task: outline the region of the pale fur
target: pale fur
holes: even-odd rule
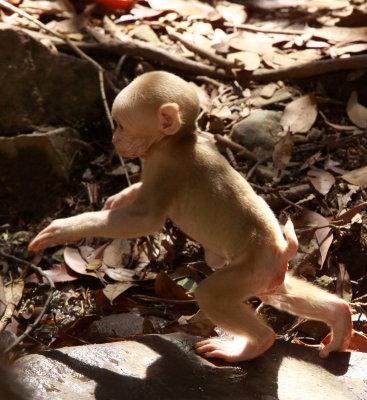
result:
[[[118,95],[113,106],[113,115],[117,125],[113,140],[117,150],[124,156],[133,157],[139,156],[145,159],[142,177],[142,183],[126,189],[109,199],[104,210],[54,221],[34,239],[28,248],[37,250],[56,244],[89,236],[104,236],[114,238],[129,238],[151,234],[160,229],[168,217],[175,222],[182,230],[202,244],[206,251],[208,262],[219,270],[200,283],[195,293],[199,306],[211,321],[235,336],[232,346],[212,338],[196,343],[196,351],[208,357],[221,357],[232,362],[256,357],[268,349],[275,340],[275,335],[271,328],[258,318],[250,307],[244,305],[244,300],[257,295],[268,303],[301,316],[318,319],[327,322],[333,331],[332,342],[321,351],[322,357],[335,350],[344,350],[349,344],[351,328],[350,312],[346,303],[336,297],[309,284],[290,277],[285,278],[289,259],[294,255],[297,249],[297,240],[291,222],[285,226],[285,238],[273,213],[264,200],[255,193],[247,181],[229,165],[210,140],[197,134],[194,129],[199,109],[198,97],[190,85],[180,78],[165,72],[152,72],[137,78]]]

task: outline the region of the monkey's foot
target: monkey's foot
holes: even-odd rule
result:
[[[320,357],[324,358],[328,357],[330,352],[335,351],[346,351],[348,348],[351,340],[352,330],[353,326],[351,316],[351,312],[348,305],[344,300],[340,300],[336,306],[336,310],[335,313],[336,317],[334,323],[330,325],[332,329],[332,334],[330,342],[321,349],[319,353]]]
[[[245,337],[235,337],[231,340],[218,338],[211,338],[195,343],[194,346],[197,353],[207,358],[221,358],[229,362],[233,362],[249,360],[255,358],[263,353],[268,349],[269,349],[274,342],[275,338],[275,334],[269,336],[268,340],[261,343],[257,342],[254,344],[250,343]]]

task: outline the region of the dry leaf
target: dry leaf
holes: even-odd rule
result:
[[[357,126],[361,128],[367,128],[367,108],[358,103],[358,95],[356,91],[353,91],[348,101],[347,106],[347,113],[350,120]]]
[[[307,0],[251,0],[247,2],[256,5],[257,8],[268,9],[288,8],[289,7],[298,7],[305,4]]]
[[[5,297],[6,301],[8,304],[10,303],[16,306],[20,301],[22,297],[24,288],[24,281],[22,280],[17,280],[19,281],[14,281],[10,284],[5,286]]]
[[[259,68],[261,60],[258,54],[257,54],[253,52],[244,51],[240,51],[240,52],[231,53],[226,56],[229,61],[237,63],[239,66],[243,66],[244,69],[248,71],[253,71]]]
[[[291,159],[293,151],[293,142],[289,133],[286,136],[282,137],[280,141],[275,145],[272,157],[276,168],[283,169],[287,166]]]
[[[308,171],[307,175],[312,184],[316,190],[320,193],[324,195],[326,195],[334,184],[335,184],[335,180],[334,176],[330,173],[326,171],[318,169],[312,169]]]
[[[63,264],[58,267],[43,271],[45,275],[49,277],[54,283],[62,282],[66,282],[73,281],[79,278],[79,276],[75,274],[75,275],[72,274],[66,265],[67,264]],[[25,278],[25,282],[38,283],[42,282],[48,284],[47,278],[43,277],[42,276],[42,280],[39,275],[34,273]]]
[[[220,107],[211,109],[210,115],[214,116],[220,119],[224,119],[232,117],[231,116],[231,111],[229,107],[227,106],[222,106]]]
[[[113,304],[113,300],[123,293],[135,284],[131,283],[125,282],[119,282],[112,284],[108,284],[103,290],[104,295],[109,299],[111,304]]]
[[[88,263],[81,253],[87,254],[89,251],[89,254],[93,252],[93,248],[86,246],[81,246],[80,251],[77,249],[69,247],[66,247],[64,253],[64,258],[66,263],[71,269],[79,274],[92,276],[97,277],[96,273],[87,271],[87,267]]]
[[[124,281],[133,281],[137,280],[135,278],[137,274],[135,270],[133,269],[119,268],[113,269],[115,268],[105,268],[103,272],[109,277],[114,280],[123,282]]]
[[[148,0],[150,7],[156,10],[169,11],[174,11],[181,15],[197,19],[202,19],[215,20],[220,18],[222,16],[215,9],[208,4],[203,3],[195,0],[175,0],[174,2],[169,0]]]
[[[336,218],[337,220],[341,220],[346,224],[350,222],[354,217],[356,215],[361,211],[366,208],[367,208],[367,202],[364,202],[360,204],[345,212]]]
[[[157,276],[155,282],[155,289],[157,296],[162,297],[160,298],[175,299],[183,300],[192,299],[187,294],[183,287],[178,285],[178,284],[164,272],[160,272]]]
[[[326,227],[324,228],[316,230],[315,235],[317,241],[320,249],[321,261],[321,267],[322,267],[326,259],[328,252],[333,240],[333,236],[331,228]],[[315,212],[305,209],[304,220],[314,226],[327,226],[329,223],[329,221],[321,215]]]
[[[233,49],[241,51],[247,51],[255,53],[262,55],[268,53],[273,53],[272,44],[273,44],[273,40],[269,38],[264,36],[260,36],[256,34],[241,32],[229,40],[229,44]]]
[[[235,4],[231,2],[227,1],[220,1],[216,6],[216,8],[221,14],[225,20],[234,24],[235,25],[242,24],[246,22],[247,18],[247,14],[245,6],[240,4]]]
[[[344,44],[348,42],[367,42],[367,27],[333,27],[324,27],[320,29],[314,29],[314,37],[322,38],[327,40],[332,43],[344,42]]]
[[[260,93],[260,96],[265,98],[269,98],[273,97],[273,96],[278,88],[279,88],[278,84],[272,82],[263,87]]]
[[[285,132],[298,133],[305,133],[309,131],[313,125],[317,117],[317,105],[314,94],[312,92],[311,94],[301,97],[293,101],[287,105],[285,109],[280,122],[283,127]]]
[[[331,49],[333,57],[334,56],[340,56],[347,53],[358,53],[363,52],[367,50],[367,43],[353,43],[355,44],[350,44],[343,46],[338,46]]]
[[[343,175],[342,176],[343,179],[350,183],[354,185],[361,186],[359,187],[367,186],[367,166],[348,172]]]
[[[98,259],[94,259],[86,265],[86,269],[89,273],[90,272],[96,271],[100,269],[102,265],[102,260]]]
[[[104,251],[103,256],[103,263],[107,266],[113,268],[117,268],[125,266],[128,264],[131,257],[132,251],[132,244],[130,240],[124,239],[115,239],[108,245]]]

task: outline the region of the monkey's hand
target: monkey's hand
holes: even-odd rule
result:
[[[116,194],[112,196],[107,199],[103,208],[104,210],[115,209],[113,208],[123,207],[127,206],[133,203],[135,200],[139,190],[142,184],[141,182],[138,182]]]
[[[84,233],[82,227],[80,223],[80,216],[63,219],[56,219],[38,234],[29,245],[28,248],[31,251],[38,251],[50,246],[64,243],[70,241],[76,241],[84,237]]]

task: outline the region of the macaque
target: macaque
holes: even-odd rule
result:
[[[112,114],[117,126],[112,139],[117,151],[122,157],[140,157],[145,160],[141,181],[108,199],[103,210],[55,220],[35,237],[29,246],[30,250],[37,251],[53,245],[88,237],[133,238],[151,234],[160,229],[168,217],[188,235],[204,246],[207,264],[217,270],[197,286],[195,296],[201,311],[216,325],[233,336],[233,341],[224,341],[219,338],[210,338],[196,343],[196,352],[207,357],[218,357],[230,361],[241,361],[255,358],[267,350],[275,341],[275,333],[267,324],[257,317],[252,308],[243,302],[256,295],[265,303],[299,316],[322,321],[328,324],[332,332],[330,343],[320,349],[320,357],[327,357],[331,351],[345,351],[348,347],[351,335],[351,313],[345,301],[287,273],[288,262],[297,251],[298,243],[291,221],[286,224],[283,233],[273,213],[263,199],[257,195],[247,181],[233,169],[211,141],[196,132],[195,126],[199,110],[199,101],[194,89],[184,80],[168,72],[156,71],[141,75],[119,93],[113,104]]]

